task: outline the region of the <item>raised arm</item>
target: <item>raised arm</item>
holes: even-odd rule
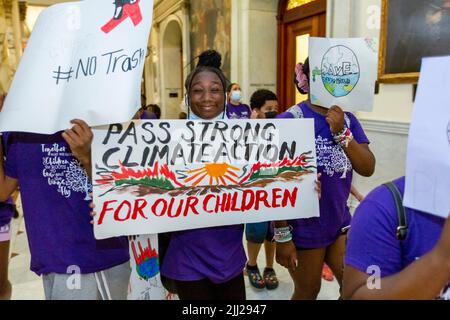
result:
[[[91,129],[87,123],[82,120],[76,119],[71,121],[73,127],[65,131],[62,136],[68,144],[75,158],[77,158],[86,171],[87,175],[92,179],[91,156],[91,146],[93,138],[93,134]]]
[[[374,172],[375,168],[375,157],[369,148],[368,144],[363,143],[359,144],[354,138],[346,145],[342,146],[352,164],[354,170],[359,174],[366,177],[372,176]],[[331,131],[333,135],[337,135],[342,132],[345,128],[345,122],[344,113],[342,109],[338,106],[334,106],[329,109],[326,120],[330,126]]]

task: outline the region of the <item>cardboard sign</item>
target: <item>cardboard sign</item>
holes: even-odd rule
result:
[[[335,105],[339,106],[346,111],[373,111],[375,84],[377,77],[378,49],[378,41],[374,39],[353,38],[349,39],[339,39],[319,38],[311,37],[309,45],[311,103],[329,108]]]
[[[256,222],[315,217],[319,216],[318,194],[315,190],[315,181],[317,177],[313,119],[298,119],[294,120],[272,120],[256,121],[252,120],[202,121],[138,121],[101,127],[94,130],[93,159],[94,201],[97,213],[94,230],[97,239],[126,235],[146,234]]]
[[[153,0],[87,0],[82,2],[66,3],[52,6],[42,12],[37,21],[15,76],[0,116],[0,131],[18,131],[51,134],[71,127],[70,121],[74,119],[84,119],[90,126],[129,121],[140,107],[141,80],[147,49],[147,44],[152,22]]]
[[[450,112],[450,56],[447,57],[425,58],[422,63],[422,67],[409,136],[406,172],[406,185],[404,201],[404,206],[443,217],[448,217],[450,212]]]

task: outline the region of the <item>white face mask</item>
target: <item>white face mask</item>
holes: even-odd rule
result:
[[[242,99],[242,92],[239,90],[234,90],[236,91],[232,91],[231,96],[231,100],[236,102],[240,102]]]
[[[188,119],[191,120],[206,120],[198,116],[190,109],[189,108],[188,115]],[[225,108],[224,111],[215,118],[213,119],[208,119],[212,121],[216,120],[220,120],[227,119],[226,110]]]

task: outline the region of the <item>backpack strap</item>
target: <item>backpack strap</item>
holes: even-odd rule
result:
[[[390,191],[393,197],[394,197],[397,213],[398,221],[398,225],[396,234],[397,238],[399,241],[403,241],[406,239],[408,230],[405,207],[403,205],[403,197],[400,191],[396,185],[392,182],[391,182],[384,184]]]

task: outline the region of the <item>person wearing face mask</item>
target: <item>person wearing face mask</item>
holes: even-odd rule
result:
[[[227,108],[227,117],[230,119],[249,119],[251,115],[251,108],[247,105],[242,103],[242,92],[240,87],[238,83],[233,83],[228,86],[227,91],[227,101],[228,99]]]
[[[273,234],[270,222],[255,223],[246,224],[245,234],[247,242],[248,258],[245,270],[248,276],[249,281],[252,286],[257,289],[262,289],[275,290],[279,285],[279,281],[273,268],[276,244],[272,242]],[[276,95],[268,90],[262,89],[257,91],[251,96],[250,104],[252,111],[251,119],[274,119],[278,114],[278,100]],[[266,258],[266,265],[262,276],[257,265],[257,258],[260,250],[263,243],[264,243]]]
[[[252,98],[251,96],[250,104],[252,112],[251,119],[272,119],[277,117],[279,108],[278,101],[276,94],[269,90],[261,89],[253,93]]]

